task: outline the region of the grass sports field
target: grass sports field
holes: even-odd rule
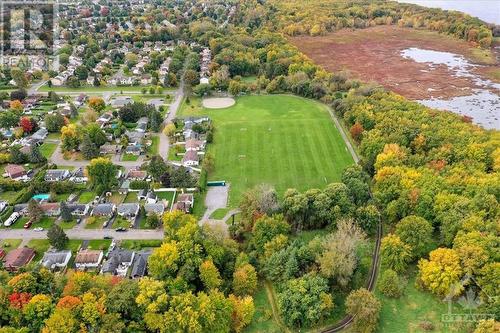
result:
[[[294,96],[276,95],[267,95],[263,96],[246,96],[238,98],[236,105],[229,108],[212,110],[201,108],[199,99],[192,99],[189,105],[184,103],[181,109],[181,116],[208,115],[213,120],[215,128],[214,142],[208,147],[215,157],[215,170],[208,180],[225,180],[231,183],[230,206],[236,206],[245,190],[261,183],[267,183],[273,185],[281,196],[287,188],[296,188],[302,191],[312,188],[321,188],[330,183],[339,181],[343,169],[354,162],[340,134],[331,119],[326,107],[320,103]]]

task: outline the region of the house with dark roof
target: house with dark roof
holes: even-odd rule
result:
[[[46,171],[45,177],[45,181],[52,182],[62,181],[70,177],[71,174],[69,170],[65,169],[51,169]]]
[[[178,196],[177,201],[173,206],[172,210],[179,210],[188,213],[190,212],[193,206],[194,202],[194,198],[193,194],[189,193],[183,193]]]
[[[67,266],[71,258],[72,254],[70,250],[66,250],[58,251],[54,250],[50,250],[46,252],[40,262],[42,266],[52,271],[57,270],[64,270]]]
[[[45,128],[41,128],[34,133],[31,136],[32,139],[43,141],[48,135],[48,130]]]
[[[127,218],[135,218],[138,214],[140,209],[140,205],[137,203],[123,203],[119,205],[118,204],[117,211],[118,215]]]
[[[92,213],[93,216],[105,216],[109,217],[113,216],[114,213],[116,209],[115,205],[111,203],[102,203],[94,206]]]
[[[161,215],[163,214],[165,210],[165,206],[163,203],[159,202],[157,203],[146,203],[144,206],[144,208],[147,215],[152,214]]]
[[[75,268],[82,270],[89,269],[93,269],[97,268],[100,264],[104,256],[103,251],[98,250],[94,250],[84,249],[85,250],[80,250],[77,254],[75,258]]]
[[[15,272],[20,268],[30,263],[36,254],[34,249],[26,247],[21,247],[23,248],[18,248],[11,251],[3,258],[4,264],[4,268],[8,271]]]
[[[101,270],[101,274],[110,274],[120,276],[126,276],[129,268],[132,264],[135,256],[135,252],[129,250],[118,248],[116,247],[108,253],[107,260],[103,264]]]
[[[68,204],[67,206],[72,216],[83,216],[87,215],[90,209],[90,206],[87,204],[80,204],[77,203],[73,204]]]
[[[143,150],[143,146],[140,144],[134,144],[132,145],[128,145],[125,149],[125,153],[127,154],[134,155],[138,156],[142,154]]]
[[[151,250],[145,250],[137,252],[136,253],[135,258],[130,275],[130,278],[135,279],[143,277],[147,275],[147,265],[148,259],[152,252]]]
[[[88,177],[85,175],[84,168],[80,167],[76,169],[71,173],[70,181],[74,182],[75,183],[85,183],[88,181]]]

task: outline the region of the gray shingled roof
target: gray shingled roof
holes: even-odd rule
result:
[[[151,250],[145,250],[143,251],[137,252],[135,258],[132,268],[131,275],[132,278],[142,277],[146,275],[147,269],[147,262],[148,258],[151,254]]]

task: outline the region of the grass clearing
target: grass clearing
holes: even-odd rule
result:
[[[159,150],[160,138],[157,136],[152,136],[151,139],[151,144],[148,148],[148,154],[151,155],[157,155]],[[162,135],[161,133],[160,135]]]
[[[120,242],[120,247],[132,250],[141,250],[147,248],[153,248],[161,246],[162,242],[161,240],[124,240]]]
[[[252,322],[243,330],[247,333],[268,332],[281,332],[279,324],[274,320],[272,309],[271,305],[268,298],[266,289],[265,284],[261,282],[258,287],[257,292],[252,296],[254,297],[255,313],[253,317]]]
[[[43,156],[47,158],[50,158],[53,154],[57,148],[57,145],[58,144],[45,142],[40,147],[40,151]]]
[[[7,253],[14,249],[16,249],[21,244],[22,240],[23,239],[4,239],[0,240],[0,249],[1,249]]]
[[[244,191],[261,183],[267,183],[273,185],[281,196],[287,188],[295,188],[302,191],[312,188],[323,188],[328,184],[340,180],[342,170],[354,162],[338,130],[331,119],[326,106],[318,102],[294,96],[284,95],[265,95],[239,97],[235,106],[226,109],[214,110],[203,109],[199,104],[199,99],[191,99],[190,104],[184,103],[181,109],[181,116],[208,115],[213,121],[215,129],[214,143],[209,145],[209,150],[215,157],[215,170],[209,179],[225,180],[231,184],[229,203],[230,207],[236,206]]]
[[[224,218],[230,210],[229,208],[220,208],[216,210],[215,210],[210,217],[210,219],[215,219],[220,220]]]
[[[65,230],[70,229],[72,229],[76,224],[76,218],[74,218],[70,221],[61,221],[59,224],[60,227]]]
[[[139,157],[138,155],[128,154],[123,154],[121,160],[122,161],[137,161]]]
[[[434,326],[434,331],[446,333],[449,332],[458,333],[469,332],[465,327],[456,327],[452,325],[449,326],[444,323],[441,316],[448,313],[448,303],[443,301],[438,297],[426,292],[416,289],[415,284],[415,273],[412,273],[404,292],[403,296],[398,299],[390,298],[386,297],[376,290],[377,297],[381,300],[382,306],[380,314],[379,326],[377,332],[426,332],[419,325],[424,322],[431,322]],[[465,311],[455,304],[453,313],[462,313]]]
[[[90,203],[95,198],[96,194],[95,192],[89,191],[85,191],[81,193],[79,197],[78,202],[84,204]]]
[[[48,239],[33,239],[28,242],[27,246],[35,250],[36,254],[33,260],[31,261],[35,262],[40,261],[44,254],[49,248],[50,244]]]
[[[106,251],[109,247],[111,244],[111,240],[103,239],[101,240],[90,240],[87,247],[89,249],[97,250],[101,250]]]

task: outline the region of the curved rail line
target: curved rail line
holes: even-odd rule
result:
[[[366,289],[372,292],[374,290],[379,268],[380,247],[382,235],[382,223],[380,217],[377,229],[377,237],[374,252],[372,256],[372,262],[370,272],[370,277],[366,284]],[[347,315],[341,320],[339,322],[328,328],[323,330],[322,333],[329,333],[340,332],[351,324],[354,318],[353,316]]]

